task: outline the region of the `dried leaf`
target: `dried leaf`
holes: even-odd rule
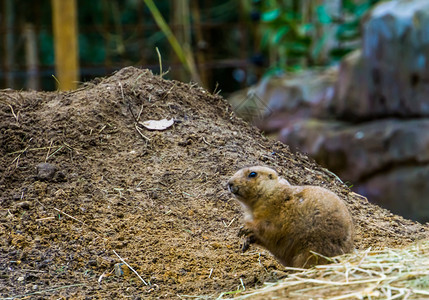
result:
[[[150,130],[164,130],[168,128],[174,124],[174,119],[168,119],[170,120],[164,119],[160,120],[148,120],[143,122],[139,122],[141,125]]]

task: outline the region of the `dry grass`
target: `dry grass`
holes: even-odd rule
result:
[[[333,258],[334,263],[327,265],[321,265],[305,271],[291,273],[287,278],[275,283],[266,283],[265,287],[245,294],[241,294],[236,299],[271,299],[276,298],[281,299],[285,297],[297,299],[429,299],[429,240],[418,242],[406,248],[400,249],[387,248],[382,250],[374,250],[358,251],[354,253]]]

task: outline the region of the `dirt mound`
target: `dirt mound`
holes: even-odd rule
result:
[[[334,191],[347,202],[357,226],[356,248],[398,247],[428,236],[428,227],[404,219],[369,203],[363,198],[351,192],[331,173],[315,164],[302,154],[292,154],[285,145],[268,140],[257,130],[236,117],[225,100],[193,85],[164,80],[148,71],[130,67],[123,69],[112,76],[86,85],[77,91],[52,93],[0,91],[0,235],[0,295],[4,297],[31,295],[42,298],[63,297],[83,298],[90,296],[109,298],[130,296],[136,298],[173,298],[179,295],[217,295],[223,291],[235,291],[243,286],[254,287],[284,275],[283,269],[268,252],[254,245],[243,255],[237,233],[243,222],[239,206],[225,189],[226,181],[237,169],[247,165],[267,165],[273,167],[293,184],[308,184],[324,186]],[[174,118],[174,125],[164,131],[151,131],[135,126],[137,120]],[[145,281],[147,285],[124,266],[124,276],[111,275],[114,265],[121,262],[115,252],[127,262]],[[52,169],[40,163],[54,164]]]

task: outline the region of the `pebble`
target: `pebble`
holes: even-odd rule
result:
[[[22,208],[23,209],[28,210],[30,207],[30,202],[26,201],[24,201],[19,203],[18,202],[17,206]]]
[[[53,179],[58,169],[55,165],[48,163],[41,163],[36,166],[37,173],[37,178],[40,180],[45,180],[49,181]]]
[[[116,276],[125,276],[130,274],[130,269],[123,263],[118,263],[114,265],[114,268]]]

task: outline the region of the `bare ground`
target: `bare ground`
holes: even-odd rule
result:
[[[243,286],[258,287],[265,281],[278,279],[288,274],[268,252],[254,245],[248,252],[242,254],[237,233],[242,224],[241,209],[225,189],[226,180],[239,168],[250,165],[266,165],[274,168],[293,184],[319,185],[331,189],[347,202],[356,224],[356,249],[401,247],[420,239],[429,238],[429,227],[404,219],[370,203],[365,199],[352,192],[331,173],[319,166],[302,154],[292,154],[287,146],[267,139],[262,133],[235,116],[225,100],[194,85],[164,80],[148,71],[128,67],[109,77],[92,82],[73,92],[29,92],[0,90],[0,296],[22,298],[26,296],[37,299],[68,297],[80,299],[100,298],[163,299],[184,297],[188,295],[217,297],[221,292],[234,291]],[[136,130],[135,123],[140,113],[140,121],[153,119],[174,118],[176,124],[164,131]],[[122,262],[115,252],[138,273],[147,285],[125,267],[123,276],[114,275],[114,265]],[[44,162],[56,165],[53,176],[45,176],[35,167]]]

